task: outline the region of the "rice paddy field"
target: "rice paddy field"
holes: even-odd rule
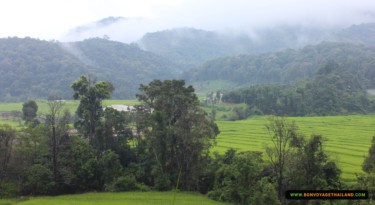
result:
[[[8,113],[13,111],[17,111],[22,112],[22,107],[23,103],[0,103],[0,124],[8,124],[12,126],[17,128],[21,128],[23,125],[20,118],[9,117],[5,117],[1,114],[3,113]],[[136,100],[104,100],[103,102],[103,106],[118,104],[133,105],[140,103]],[[79,100],[67,100],[63,102],[64,104],[64,109],[67,109],[73,116],[79,104]],[[36,101],[36,102],[38,106],[38,115],[43,115],[48,113],[48,106],[47,101],[37,100]]]
[[[225,203],[214,201],[210,199],[205,196],[195,193],[180,193],[174,194],[174,192],[127,192],[123,193],[93,193],[70,195],[66,195],[54,197],[39,197],[31,198],[23,200],[0,200],[0,205],[15,205],[13,204],[22,205],[94,205],[122,205],[126,204],[131,205],[225,205]]]
[[[368,155],[368,151],[371,144],[372,137],[375,133],[375,115],[350,115],[348,116],[336,116],[314,117],[288,117],[287,120],[293,121],[297,124],[299,132],[308,138],[313,134],[321,134],[325,139],[324,149],[329,153],[331,160],[336,161],[343,172],[342,177],[344,181],[350,184],[356,182],[355,173],[361,173],[361,167],[364,157]],[[221,133],[217,138],[217,146],[212,150],[223,154],[228,148],[234,148],[240,151],[250,150],[257,151],[264,151],[266,146],[271,143],[269,134],[265,126],[268,120],[268,117],[254,117],[246,120],[236,121],[217,121]]]
[[[313,134],[321,134],[325,139],[325,150],[329,153],[332,160],[336,161],[343,172],[342,177],[345,182],[352,183],[356,181],[355,173],[361,173],[361,165],[371,145],[372,136],[375,135],[375,115],[349,115],[347,116],[302,117],[288,117],[287,120],[293,121],[297,124],[300,133],[307,137]],[[224,153],[227,149],[232,148],[242,151],[248,150],[259,151],[264,151],[266,146],[271,143],[269,135],[265,127],[267,120],[267,116],[252,117],[246,120],[232,121],[225,121],[221,116],[228,114],[233,106],[240,107],[244,105],[241,104],[237,105],[224,105],[216,108],[217,112],[217,123],[221,132],[217,138],[217,145],[211,150],[214,152]],[[4,103],[0,105],[0,113],[5,112],[10,112],[15,110],[22,111],[22,103]],[[138,100],[108,100],[103,102],[104,105],[120,104],[133,105],[137,104]],[[17,128],[22,127],[22,122],[11,118],[5,119],[0,115],[0,124],[9,124]],[[79,101],[65,101],[65,106],[73,115],[78,105]],[[39,108],[38,113],[43,114],[48,112],[48,107],[45,101],[37,101]],[[206,108],[206,112],[210,113],[211,108]]]

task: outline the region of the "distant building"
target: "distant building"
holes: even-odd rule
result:
[[[134,111],[135,109],[135,107],[134,106],[126,105],[109,105],[105,107],[108,108],[112,108],[116,110],[121,112],[122,111],[127,112]]]

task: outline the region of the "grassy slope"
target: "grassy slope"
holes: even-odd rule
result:
[[[28,200],[17,203],[9,200],[5,201],[0,200],[0,205],[6,204],[29,205],[93,205],[91,204],[100,205],[109,205],[107,204],[116,205],[121,205],[125,204],[130,205],[162,205],[167,204],[182,205],[224,205],[225,203],[218,202],[211,200],[204,196],[199,194],[193,193],[177,193],[175,199],[175,203],[173,203],[174,199],[174,192],[126,192],[124,193],[92,193],[72,195],[68,195],[53,197],[41,197],[31,198]]]
[[[352,115],[350,116],[338,116],[316,117],[290,117],[287,119],[295,121],[299,128],[299,132],[307,137],[313,134],[321,134],[326,139],[325,146],[326,151],[330,154],[331,159],[337,162],[343,171],[342,177],[347,182],[355,182],[355,173],[361,173],[361,165],[366,155],[371,144],[372,137],[375,133],[375,116],[371,115]],[[213,150],[223,154],[227,148],[233,148],[244,151],[245,150],[264,151],[265,146],[270,144],[270,138],[265,126],[267,122],[267,117],[255,117],[247,120],[237,121],[218,121],[217,123],[221,132],[217,139],[217,145]]]

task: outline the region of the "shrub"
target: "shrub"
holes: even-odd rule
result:
[[[116,179],[113,183],[106,187],[106,191],[116,192],[131,191],[150,191],[150,188],[146,185],[142,183],[138,183],[136,180],[135,176],[130,174],[131,175],[122,176]]]
[[[17,184],[12,182],[0,182],[0,199],[3,198],[11,198],[17,196],[19,192]]]

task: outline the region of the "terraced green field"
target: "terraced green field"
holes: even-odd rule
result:
[[[355,173],[360,173],[363,160],[366,155],[371,144],[372,137],[375,133],[375,115],[351,115],[347,116],[308,117],[290,117],[289,120],[295,121],[299,128],[299,132],[307,137],[313,134],[320,134],[324,136],[326,140],[325,147],[333,160],[337,161],[343,172],[342,176],[345,181],[350,183],[355,181]],[[217,121],[221,133],[217,138],[217,145],[212,150],[223,154],[229,148],[234,148],[240,150],[245,150],[264,151],[265,146],[270,143],[269,135],[265,127],[267,121],[267,117],[254,117],[247,120],[235,121]],[[8,103],[6,104],[0,104],[0,112],[16,110],[21,111],[22,107],[22,103]],[[109,100],[103,102],[104,105],[117,104],[122,104],[133,105],[139,103],[135,100]],[[219,116],[228,113],[232,105],[217,107],[217,119],[223,119]],[[65,107],[74,113],[79,102],[77,101],[65,101]],[[39,114],[47,113],[48,108],[46,102],[41,101],[37,101],[39,108]],[[0,124],[6,123],[16,127],[21,126],[20,122],[2,119],[0,115]],[[205,110],[210,113],[210,108]]]
[[[371,144],[372,137],[375,133],[375,115],[351,115],[349,116],[306,117],[289,117],[288,120],[295,121],[299,128],[299,132],[307,137],[313,134],[321,134],[326,139],[325,144],[325,149],[330,155],[331,159],[336,161],[343,172],[342,177],[345,182],[351,183],[356,180],[355,173],[361,173],[361,165],[366,155]],[[267,117],[254,117],[249,119],[240,121],[217,121],[221,133],[217,138],[217,146],[212,149],[222,154],[229,148],[234,148],[240,151],[249,150],[260,151],[264,151],[266,145],[271,143],[268,132],[265,127],[267,121]]]
[[[89,205],[93,205],[91,204],[100,205],[146,205],[223,205],[227,204],[211,200],[204,196],[196,193],[177,193],[175,196],[173,192],[127,192],[123,193],[93,193],[72,195],[68,195],[53,197],[41,197],[31,198],[27,200],[23,201],[0,200],[0,205],[11,205],[15,204],[20,205]]]

